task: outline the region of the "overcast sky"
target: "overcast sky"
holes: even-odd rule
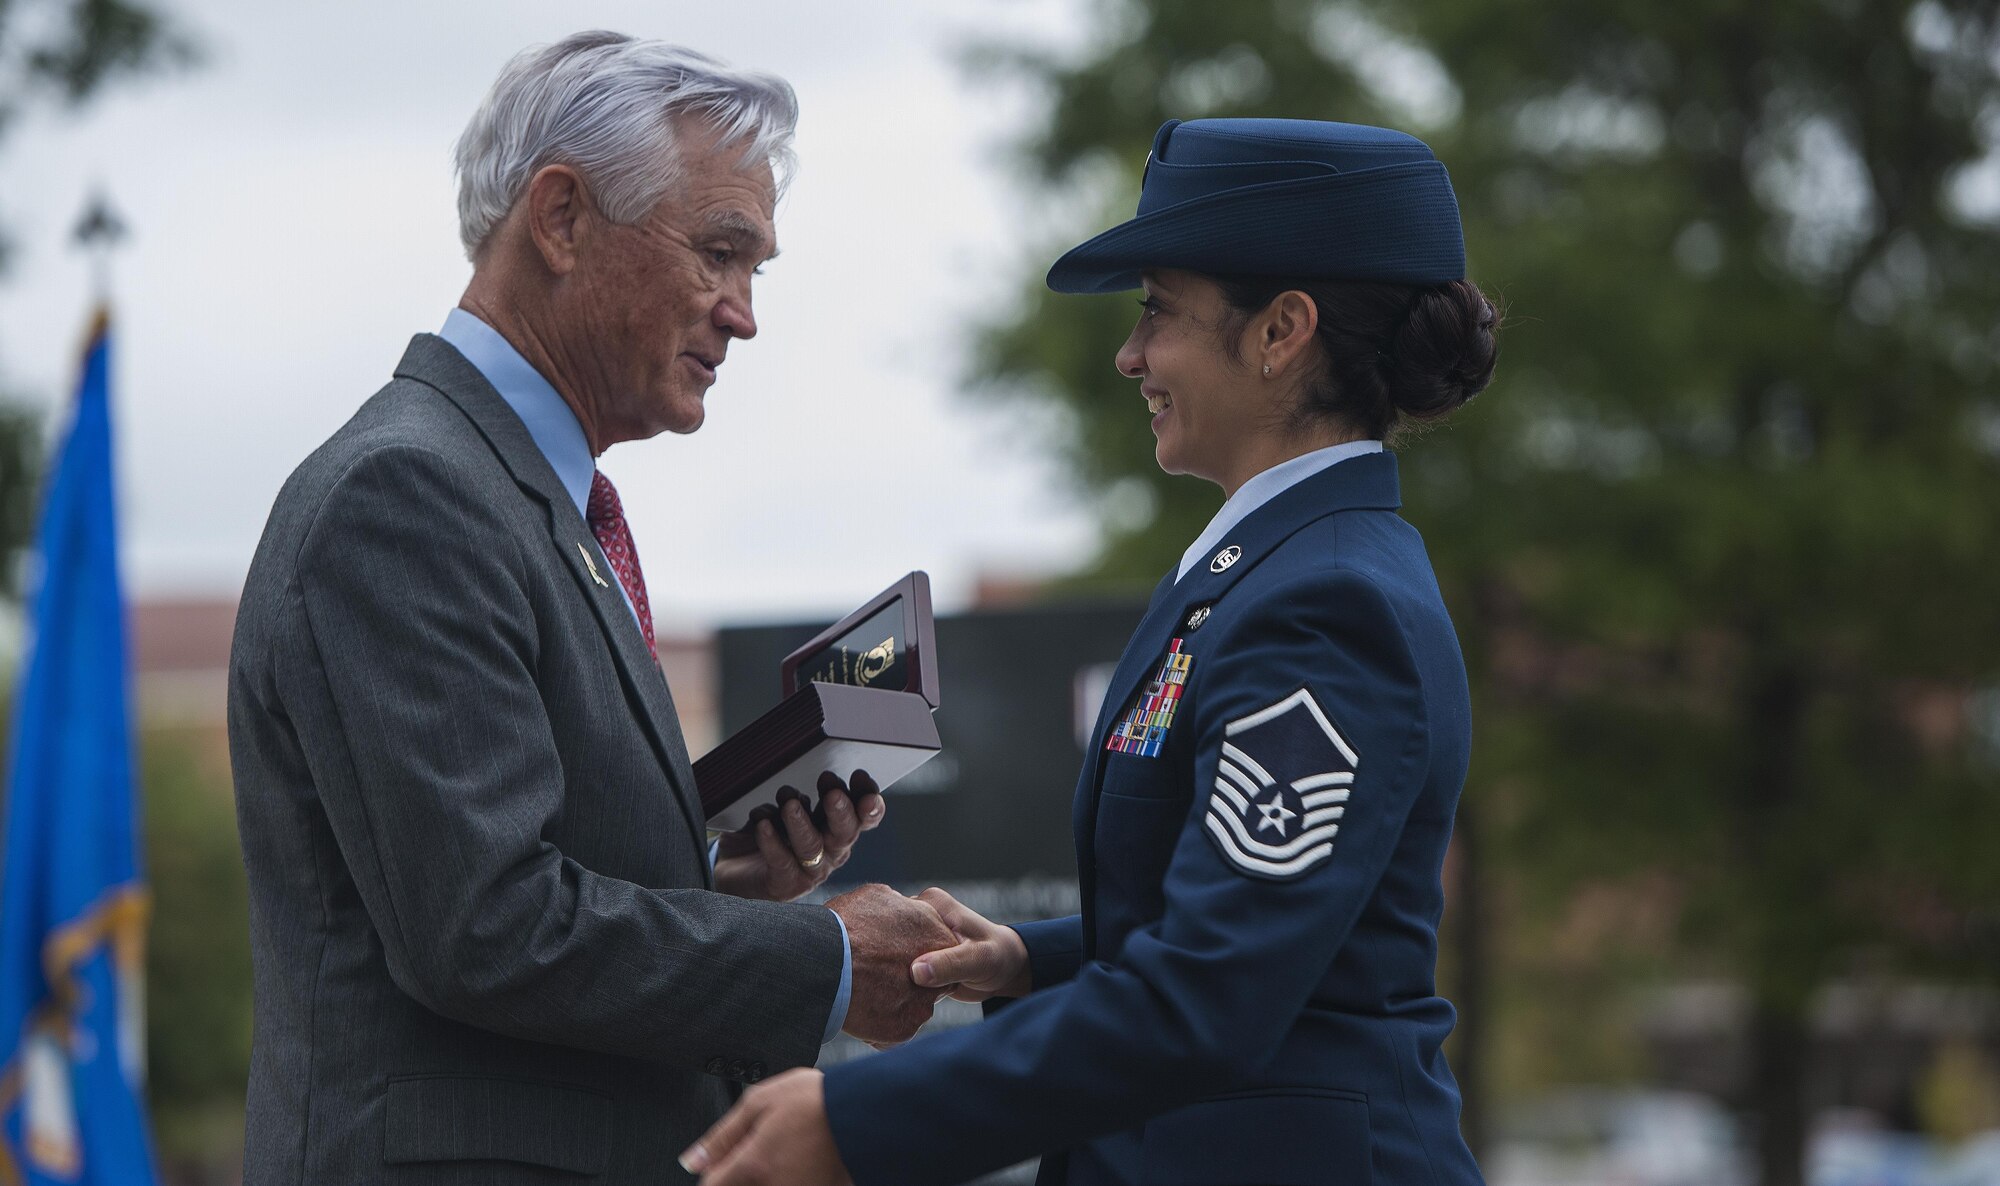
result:
[[[116,410],[128,585],[139,595],[231,593],[239,586],[274,494],[286,475],[385,381],[411,333],[436,330],[470,275],[456,240],[450,146],[501,65],[516,50],[592,26],[675,40],[787,76],[800,93],[799,172],[777,219],[783,252],[756,289],[760,336],[731,350],[699,434],[619,445],[602,462],[622,492],[663,627],[839,613],[912,567],[930,570],[943,607],[964,603],[976,574],[1060,571],[1090,554],[1094,527],[1013,408],[989,408],[961,392],[966,325],[1010,302],[1032,241],[1030,207],[1006,170],[1001,150],[1032,109],[1019,90],[966,77],[957,55],[968,40],[993,34],[1073,46],[1088,8],[1081,0],[1004,0],[968,6],[904,0],[689,3],[378,0],[159,0],[204,42],[209,61],[194,74],[120,85],[79,116],[38,113],[0,146],[0,221],[17,242],[12,271],[0,280],[0,388],[57,409],[67,400],[91,282],[66,236],[93,185],[104,185],[135,233],[117,260]]]

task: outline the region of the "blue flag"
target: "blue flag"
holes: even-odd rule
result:
[[[126,634],[118,573],[109,402],[109,328],[101,314],[90,338],[71,427],[60,445],[38,526],[39,587],[32,594],[28,660],[17,690],[0,875],[0,1186],[144,1186],[154,1181],[143,1101],[143,941],[149,906],[140,864],[128,704]]]

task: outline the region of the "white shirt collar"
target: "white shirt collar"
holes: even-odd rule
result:
[[[1224,536],[1255,511],[1292,486],[1344,460],[1384,451],[1381,440],[1359,440],[1322,448],[1277,464],[1246,481],[1222,506],[1206,528],[1184,553],[1176,577],[1176,583],[1200,560],[1224,542]]]

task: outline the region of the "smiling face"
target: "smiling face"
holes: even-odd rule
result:
[[[1115,359],[1120,373],[1140,381],[1140,392],[1151,413],[1158,465],[1167,473],[1188,474],[1216,482],[1230,493],[1263,467],[1258,460],[1268,451],[1275,420],[1272,385],[1265,383],[1258,367],[1231,357],[1223,334],[1250,334],[1253,327],[1237,325],[1216,283],[1195,273],[1163,269],[1144,273],[1141,317]]]
[[[1294,288],[1280,292],[1260,309],[1233,308],[1214,279],[1188,271],[1157,269],[1142,273],[1141,317],[1114,360],[1121,374],[1138,380],[1156,438],[1156,459],[1165,472],[1207,478],[1232,496],[1250,478],[1286,460],[1361,436],[1332,418],[1302,415],[1304,389],[1327,361],[1316,340],[1318,308],[1307,294]]]
[[[751,307],[752,276],[776,252],[773,221],[775,182],[767,161],[744,166],[740,142],[718,143],[713,131],[696,123],[681,127],[682,179],[647,216],[631,226],[613,223],[591,205],[589,233],[578,237],[575,269],[564,286],[559,315],[570,331],[563,336],[584,345],[570,361],[594,413],[593,445],[600,449],[614,442],[648,438],[661,432],[692,433],[705,419],[704,399],[733,338],[750,338],[758,331]]]

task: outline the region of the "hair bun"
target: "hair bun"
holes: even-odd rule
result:
[[[1386,344],[1384,370],[1391,402],[1400,413],[1417,421],[1441,418],[1474,397],[1490,383],[1497,362],[1498,348],[1495,332],[1500,317],[1495,305],[1473,282],[1457,280],[1420,291]]]

